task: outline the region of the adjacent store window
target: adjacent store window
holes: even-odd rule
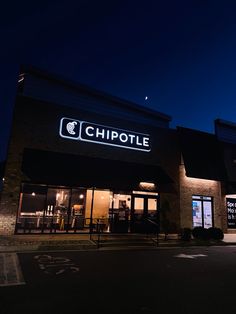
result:
[[[236,198],[226,198],[227,214],[228,228],[236,228]]]
[[[205,196],[201,196],[193,195],[192,198],[192,203],[193,223],[193,227],[198,227],[200,226],[205,228],[209,228],[213,226],[213,198],[211,197]]]

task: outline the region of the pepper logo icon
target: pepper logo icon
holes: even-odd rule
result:
[[[74,131],[75,127],[77,124],[77,123],[78,122],[75,121],[67,123],[66,128],[69,134],[74,135],[77,133]]]
[[[78,140],[80,135],[80,121],[77,120],[64,117],[64,118],[61,119],[60,124],[60,128],[59,132],[60,136],[64,138],[68,138],[76,140]]]

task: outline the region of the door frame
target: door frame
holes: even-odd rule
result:
[[[148,199],[155,199],[156,201],[156,213],[154,221],[158,223],[159,221],[159,215],[160,211],[158,210],[160,202],[160,197],[159,192],[157,195],[149,194],[134,193],[132,194],[131,195],[131,200],[130,219],[130,228],[131,232],[135,232],[136,226],[135,228],[135,224],[145,224],[145,220],[151,217],[148,217]],[[143,199],[143,203],[142,216],[140,220],[137,220],[135,217],[135,210],[134,206],[135,202],[135,198],[141,198]],[[144,229],[141,227],[140,225],[141,229]]]

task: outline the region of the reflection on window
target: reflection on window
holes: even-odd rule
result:
[[[38,215],[43,212],[45,205],[47,189],[43,186],[32,185],[28,185],[24,184],[22,188],[22,191],[20,197],[20,210],[19,214],[22,216],[31,216]]]

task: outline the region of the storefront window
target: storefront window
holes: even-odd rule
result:
[[[102,224],[102,229],[103,231],[107,231],[108,227],[109,214],[110,202],[112,194],[109,190],[96,190],[88,189],[86,195],[86,201],[85,216],[87,224],[91,224],[92,222],[93,228],[96,228],[96,224],[98,223]]]
[[[76,230],[83,230],[83,229],[87,224],[85,219],[85,215],[86,195],[86,189],[72,189],[71,202],[71,217],[70,221],[71,225],[71,229]]]
[[[102,189],[96,189],[57,187],[29,184],[22,184],[22,191],[20,196],[19,211],[16,229],[16,233],[67,233],[86,232],[97,232],[98,228],[104,232],[127,232],[132,231],[130,227],[136,220],[142,222],[143,218],[156,219],[157,215],[157,193],[150,192],[136,193],[135,196],[132,192],[126,194],[122,191],[113,191]]]
[[[232,228],[235,229],[236,227],[236,195],[228,195],[227,197],[226,195],[226,200],[227,214],[228,228]]]
[[[193,223],[193,227],[200,227],[209,228],[213,226],[213,222],[212,209],[213,209],[212,202],[212,197],[204,196],[198,196],[194,195],[192,198],[192,205]]]
[[[80,188],[75,189],[55,187],[51,187],[29,184],[22,184],[22,191],[20,195],[19,212],[17,220],[16,231],[19,233],[24,232],[45,232],[56,233],[75,232],[78,230],[83,230],[86,224],[85,219],[86,189]]]
[[[49,188],[48,190],[47,197],[47,201],[43,222],[43,227],[46,229],[51,228],[56,229],[62,231],[66,231],[69,226],[70,220],[69,222],[70,216],[70,189],[54,188]]]
[[[17,229],[23,230],[27,229],[29,230],[36,229],[36,230],[40,228],[40,220],[43,215],[46,203],[47,190],[46,186],[23,184],[22,189],[20,194],[20,198],[19,211],[16,225]]]

